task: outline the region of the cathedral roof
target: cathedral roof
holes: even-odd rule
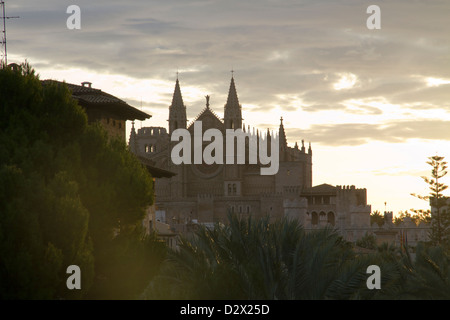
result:
[[[212,118],[214,122],[216,122],[217,125],[222,126],[223,124],[218,115],[211,109],[210,109],[208,105],[197,115],[197,117],[188,125],[188,129],[192,127],[195,121],[201,121],[203,122],[207,117]]]

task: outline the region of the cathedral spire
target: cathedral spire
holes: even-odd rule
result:
[[[183,99],[181,93],[181,91],[178,78],[178,73],[177,76],[175,88],[172,100],[172,104],[171,104],[170,108],[180,108],[184,107]]]
[[[169,135],[175,130],[179,128],[186,128],[187,121],[186,112],[186,107],[184,104],[182,96],[179,82],[178,77],[178,72],[177,76],[174,92],[172,99],[172,102],[169,108]]]
[[[278,133],[279,139],[279,147],[280,161],[284,161],[287,160],[287,141],[284,127],[283,122],[283,117],[280,118],[279,135]]]
[[[239,100],[237,94],[234,78],[234,75],[232,75],[227,101],[224,108],[224,118],[226,129],[234,129],[242,127],[242,120],[241,105],[239,104]]]
[[[283,117],[280,118],[279,134],[280,144],[280,148],[285,149],[283,150],[287,149],[287,141],[284,127],[283,122]]]
[[[134,119],[132,122],[132,126],[130,134],[129,143],[129,148],[132,153],[136,154],[138,153],[136,139],[136,133],[134,125]]]

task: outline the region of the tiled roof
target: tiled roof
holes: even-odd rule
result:
[[[323,184],[308,188],[305,191],[305,193],[335,193],[337,188],[334,186],[327,184]]]
[[[119,117],[125,120],[144,120],[152,116],[129,105],[124,101],[99,89],[96,89],[89,86],[78,85],[69,83],[65,83],[71,92],[73,97],[78,100],[80,105],[86,108],[92,108],[101,109],[117,115]],[[45,85],[52,83],[59,84],[63,82],[52,80],[45,80],[41,82]]]
[[[168,170],[156,167],[154,161],[140,155],[137,155],[137,157],[141,162],[142,164],[146,166],[147,169],[154,178],[171,177],[176,175],[177,174],[173,172]]]

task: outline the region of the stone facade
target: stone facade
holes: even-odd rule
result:
[[[256,218],[266,216],[276,218],[285,216],[291,219],[299,219],[305,228],[312,229],[330,225],[338,229],[345,238],[353,241],[362,236],[370,227],[371,206],[367,204],[366,189],[358,189],[353,186],[333,186],[326,184],[312,187],[312,152],[311,143],[306,149],[304,141],[292,147],[288,146],[282,118],[277,133],[247,127],[243,124],[241,106],[238,99],[234,78],[231,78],[228,97],[224,107],[224,119],[220,119],[218,115],[210,108],[208,95],[206,106],[203,110],[192,122],[188,124],[179,82],[177,78],[171,105],[169,109],[168,129],[161,127],[146,127],[136,130],[133,124],[129,142],[130,150],[140,156],[150,159],[158,167],[177,173],[172,178],[155,179],[155,196],[156,210],[163,212],[167,223],[178,231],[184,231],[192,222],[210,225],[217,222],[225,222],[228,213],[235,213],[245,217],[250,215]],[[173,131],[180,128],[188,129],[192,136],[195,121],[202,121],[202,131],[213,128],[225,133],[226,129],[242,128],[243,132],[253,132],[258,137],[279,137],[279,171],[273,175],[260,175],[261,163],[252,164],[247,161],[243,164],[173,164],[171,157],[171,150],[176,143],[171,141],[170,137]],[[247,154],[249,146],[247,140],[246,147]]]
[[[417,225],[410,217],[406,217],[397,225],[393,223],[393,212],[385,212],[384,215],[385,220],[384,224],[380,227],[376,224],[373,224],[368,232],[375,235],[378,244],[385,242],[401,246],[415,247],[420,242],[424,242],[429,241],[429,235],[431,231],[431,224],[429,223],[422,222]]]

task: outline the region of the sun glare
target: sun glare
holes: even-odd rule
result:
[[[446,79],[437,78],[429,77],[427,79],[426,77],[426,82],[429,87],[435,87],[443,85],[450,84],[450,80]]]
[[[350,89],[355,86],[355,85],[357,81],[357,76],[354,74],[350,73],[346,73],[344,74],[340,74],[341,77],[338,82],[334,83],[334,89],[339,91],[340,90],[346,89]]]

